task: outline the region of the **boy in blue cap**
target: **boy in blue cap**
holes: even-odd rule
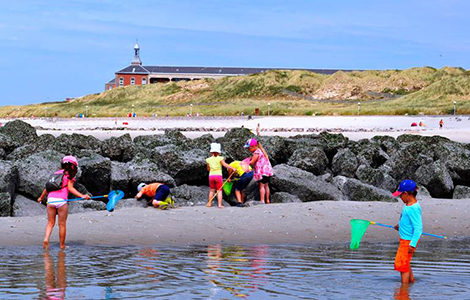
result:
[[[395,269],[401,273],[401,282],[406,284],[415,282],[410,263],[421,236],[423,227],[422,222],[421,208],[419,203],[416,198],[417,192],[417,184],[412,180],[403,180],[400,184],[397,191],[393,193],[393,197],[399,197],[405,205],[403,208],[399,223],[394,228],[399,231],[400,239],[399,245],[395,259]]]

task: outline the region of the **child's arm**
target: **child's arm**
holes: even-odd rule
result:
[[[221,162],[222,166],[223,166],[228,170],[236,171],[236,169],[228,165],[225,161],[226,160],[221,160]]]
[[[261,144],[262,143],[258,143],[258,146],[261,150],[267,159],[269,160],[269,157],[267,153]]]
[[[210,171],[210,167],[208,163],[206,164],[207,166],[207,171],[211,172]]]
[[[421,212],[419,209],[415,209],[411,211],[408,216],[409,216],[413,229],[413,233],[412,238],[410,242],[410,247],[415,248],[422,234],[423,230]]]
[[[137,199],[141,198],[143,194],[143,191],[140,191],[140,193],[139,191],[135,197]]]
[[[259,156],[259,154],[254,154],[251,159],[249,165],[250,163],[250,166],[254,167],[254,166],[258,160]]]
[[[45,196],[46,196],[47,192],[47,191],[45,188],[42,193],[38,199],[37,200],[38,203],[41,203]]]
[[[85,198],[83,199],[89,200],[90,198],[90,196],[85,194],[80,193],[79,191],[74,188],[74,182],[71,180],[69,180],[67,187],[68,187],[68,191],[74,195],[80,198]]]

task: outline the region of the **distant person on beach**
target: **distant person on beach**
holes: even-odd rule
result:
[[[439,128],[442,129],[444,124],[444,123],[443,119],[440,119],[439,124]]]
[[[208,172],[209,170],[209,184],[210,190],[208,200],[207,207],[211,207],[213,198],[215,194],[217,194],[218,204],[218,208],[222,208],[222,189],[223,183],[222,170],[222,166],[228,169],[233,169],[231,170],[236,171],[236,169],[231,167],[225,162],[225,158],[222,156],[220,156],[221,149],[221,145],[218,143],[211,143],[210,148],[211,157],[206,159],[207,167]]]
[[[228,182],[232,181],[232,174],[237,180],[234,185],[235,191],[235,195],[238,203],[237,204],[238,207],[243,207],[245,196],[244,190],[253,178],[253,173],[252,169],[249,164],[242,161],[233,161],[228,165],[232,168],[228,169],[229,175]]]
[[[65,249],[66,229],[66,223],[68,215],[68,205],[67,201],[69,192],[80,198],[90,199],[90,196],[81,193],[74,188],[75,177],[78,170],[78,162],[76,158],[72,156],[65,156],[61,162],[61,169],[55,172],[54,175],[60,188],[58,189],[45,188],[37,200],[40,204],[46,195],[47,193],[47,210],[48,222],[46,226],[45,235],[43,243],[43,248],[48,250],[50,236],[55,225],[56,215],[58,215],[59,236],[61,249]]]
[[[397,191],[393,193],[393,197],[400,197],[405,205],[403,208],[399,223],[394,228],[399,231],[400,239],[398,248],[395,259],[395,269],[401,273],[401,282],[405,284],[412,283],[415,281],[410,263],[421,236],[423,227],[422,222],[422,215],[420,205],[416,198],[417,192],[417,184],[412,180],[403,180],[399,185]]]
[[[157,183],[145,184],[147,183],[140,183],[137,188],[138,192],[135,198],[137,199],[146,198],[148,206],[152,206],[156,208],[165,209],[169,208],[174,206],[174,203],[170,195],[170,188],[163,183]]]
[[[259,136],[260,136],[260,123],[258,123],[256,129],[256,135]]]
[[[243,147],[247,149],[253,154],[250,160],[249,164],[253,167],[254,173],[253,177],[255,181],[257,181],[259,186],[260,200],[263,203],[270,204],[270,190],[269,185],[271,178],[273,174],[273,169],[268,157],[267,153],[260,143],[256,139],[250,138]]]

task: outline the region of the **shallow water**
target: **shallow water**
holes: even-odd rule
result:
[[[20,247],[0,248],[0,299],[153,299],[158,297],[162,299],[228,299],[235,298],[258,299],[459,299],[470,299],[470,240],[457,241],[437,241],[421,243],[412,264],[417,282],[406,289],[399,282],[399,273],[393,271],[393,260],[396,248],[396,244],[363,244],[358,251],[350,251],[346,244],[322,245],[278,245],[236,246],[219,245],[180,247],[91,247],[71,244],[65,252],[58,250],[54,244],[49,252],[44,253],[40,247]]]

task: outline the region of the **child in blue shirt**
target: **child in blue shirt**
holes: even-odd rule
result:
[[[416,198],[417,192],[417,184],[412,180],[403,180],[400,184],[397,191],[393,193],[393,197],[400,197],[405,205],[403,208],[399,223],[394,228],[399,231],[400,241],[395,260],[395,269],[401,273],[401,282],[406,284],[414,281],[414,276],[410,265],[411,259],[419,242],[423,229],[421,211],[420,205]]]

